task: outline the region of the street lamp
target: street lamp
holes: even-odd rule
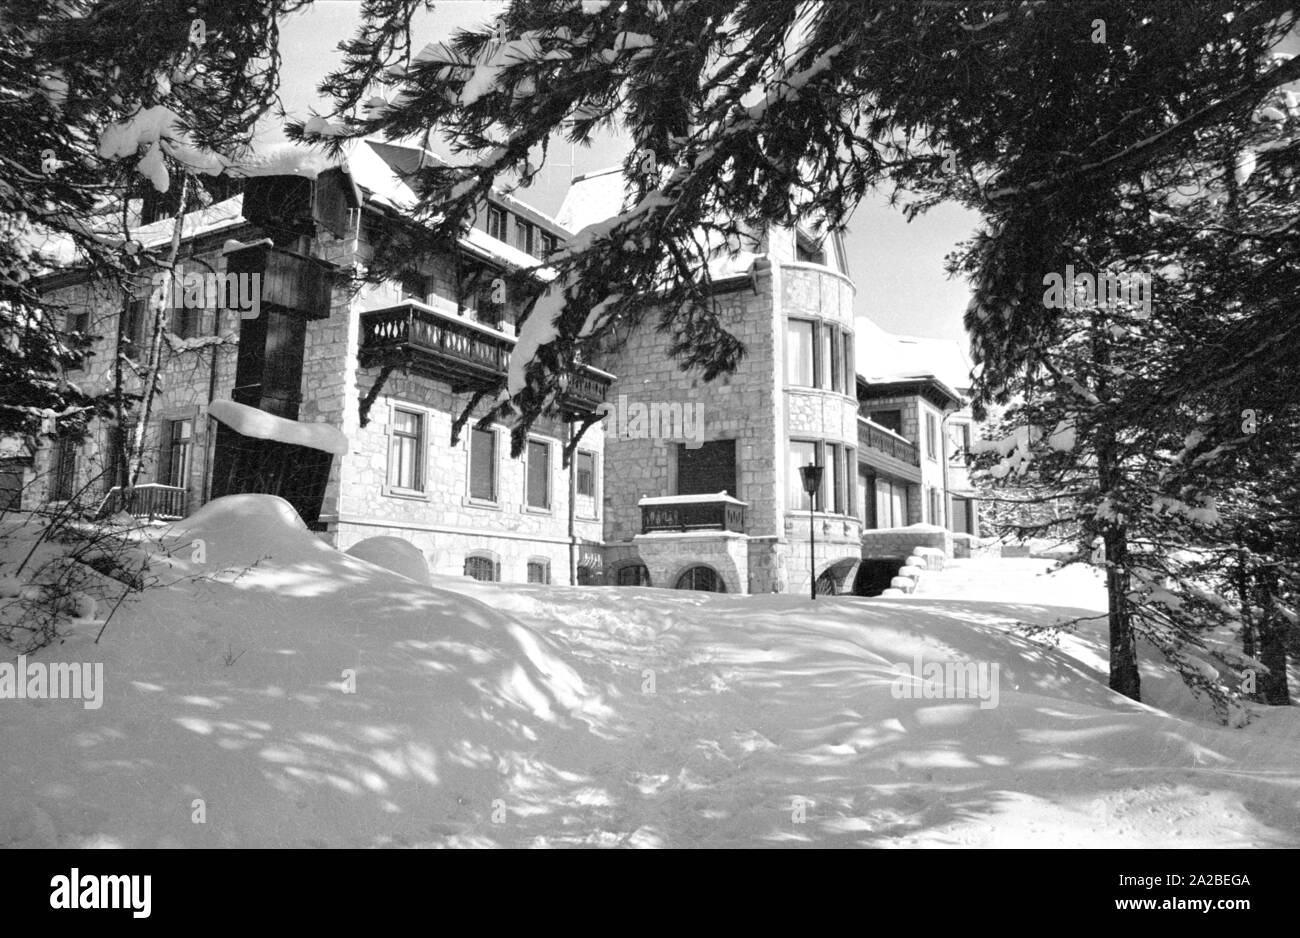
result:
[[[810,527],[810,593],[813,601],[816,597],[815,548],[815,526],[814,512],[816,499],[815,494],[820,488],[823,474],[823,467],[818,465],[810,464],[800,467],[800,472],[804,491],[809,495]]]

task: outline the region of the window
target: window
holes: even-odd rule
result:
[[[181,307],[172,310],[171,320],[169,331],[183,339],[195,338],[200,335],[203,309]]]
[[[490,236],[503,242],[507,241],[507,213],[502,209],[495,207],[488,207],[487,230]]]
[[[89,344],[90,312],[84,312],[76,313],[68,312],[65,319],[65,330],[71,340],[68,344],[80,353],[75,356],[75,360],[69,364],[69,368],[78,369],[84,367],[85,359],[85,354],[84,350]]]
[[[392,426],[390,432],[389,468],[388,473],[389,485],[394,488],[412,491],[422,491],[424,487],[424,415],[418,412],[394,408]]]
[[[549,509],[551,505],[550,480],[550,445],[542,441],[529,440],[527,447],[527,484],[526,501],[528,508]]]
[[[854,483],[857,474],[856,455],[855,448],[845,446],[844,453],[843,483],[845,490],[845,503],[844,514],[856,516],[857,510],[856,487]]]
[[[76,475],[77,449],[76,441],[70,436],[65,435],[56,438],[53,442],[50,467],[51,478],[50,499],[56,501],[65,501],[73,498]]]
[[[505,304],[498,301],[499,294],[494,284],[496,279],[490,272],[484,271],[474,288],[474,297],[473,301],[474,317],[477,321],[495,328],[499,322],[505,318]]]
[[[427,298],[427,279],[416,273],[408,273],[401,278],[401,294],[403,300],[413,299],[424,303]]]
[[[907,515],[908,501],[906,485],[883,478],[877,477],[875,481],[876,505],[875,525],[881,529],[907,526]]]
[[[164,438],[160,464],[160,478],[165,484],[182,488],[187,486],[190,464],[190,456],[193,428],[193,421],[189,419],[163,421]]]
[[[928,522],[932,524],[942,524],[941,509],[941,495],[939,489],[935,487],[930,487],[928,491],[929,499],[929,515]]]
[[[858,516],[865,530],[877,527],[876,514],[876,476],[864,465],[858,467],[855,495],[858,505]]]
[[[902,435],[902,410],[882,410],[868,414],[868,419],[880,426],[890,430],[897,434]]]
[[[854,355],[854,339],[852,335],[846,332],[843,336],[843,349],[845,394],[856,395],[856,365]]]
[[[681,590],[691,590],[715,592],[725,592],[725,584],[712,568],[705,566],[694,566],[682,573],[677,582],[675,588]]]
[[[791,319],[787,321],[786,364],[786,384],[810,387],[815,386],[814,342],[815,332],[814,322],[805,320]]]
[[[533,225],[521,219],[517,219],[515,231],[515,246],[520,250],[530,255],[534,254],[534,235],[535,229]]]
[[[616,583],[620,586],[650,586],[651,582],[647,567],[638,563],[621,565],[616,574]]]
[[[936,460],[939,458],[938,449],[938,422],[935,415],[927,412],[925,416],[926,430],[927,455],[929,459]]]
[[[955,462],[964,462],[970,450],[971,440],[971,428],[969,423],[959,423],[952,426],[952,451],[950,455],[951,460]]]
[[[736,477],[735,440],[708,441],[698,448],[692,449],[683,444],[677,445],[677,495],[714,494],[724,491],[733,496],[737,494]]]
[[[147,297],[132,299],[126,309],[126,321],[123,328],[123,338],[127,346],[126,353],[137,355],[142,351],[145,344],[145,335],[150,317],[149,301]]]
[[[830,390],[840,393],[854,393],[855,366],[852,360],[852,338],[846,331],[835,324],[790,318],[787,322],[786,372],[786,384]]]
[[[817,457],[817,443],[809,441],[797,441],[791,440],[788,447],[789,505],[791,509],[801,509],[807,511],[810,507],[810,498],[803,488],[800,467],[811,464],[820,464]],[[820,510],[822,502],[820,490],[817,494],[817,510]],[[825,477],[821,488],[825,489]]]
[[[804,233],[800,232],[796,234],[796,261],[824,265],[826,261],[826,255],[823,245]]]
[[[533,559],[528,561],[527,566],[527,582],[541,584],[550,584],[551,580],[550,569],[550,561],[543,559]]]
[[[474,428],[470,435],[470,498],[493,502],[497,501],[497,436],[495,431]]]
[[[588,452],[579,451],[576,455],[576,489],[578,495],[595,498],[596,494],[595,483],[596,474],[595,467],[595,454]]]
[[[20,510],[22,503],[23,481],[23,472],[21,468],[9,468],[0,463],[0,513]]]
[[[844,500],[842,472],[843,468],[841,444],[827,443],[824,476],[824,487],[828,497],[828,509],[836,513],[843,513]]]
[[[968,533],[973,534],[971,504],[969,499],[953,496],[951,503],[951,511],[950,526],[951,530],[957,533]]]
[[[542,255],[544,257],[554,252],[558,245],[558,241],[557,236],[547,233],[540,234]]]
[[[844,392],[843,345],[843,337],[839,328],[827,327],[823,330],[826,335],[824,343],[824,356],[829,363],[830,375],[830,386],[831,390],[842,393]]]
[[[500,578],[500,566],[498,561],[493,557],[489,555],[476,554],[467,556],[465,562],[465,575],[480,581],[491,582],[498,582]]]

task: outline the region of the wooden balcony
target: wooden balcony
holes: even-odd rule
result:
[[[405,366],[415,373],[449,383],[453,391],[489,390],[503,385],[516,339],[464,317],[438,310],[416,300],[407,300],[397,306],[361,313],[360,359],[364,367],[389,364]],[[615,376],[583,364],[568,380],[559,402],[561,411],[567,414],[593,412],[606,398]]]
[[[864,417],[859,417],[858,431],[859,447],[876,451],[902,462],[919,467],[920,463],[919,449],[915,444]]]
[[[610,387],[615,379],[613,375],[590,366],[580,365],[578,371],[568,379],[564,392],[560,395],[560,409],[567,414],[580,413],[594,413],[599,406],[606,401]]]
[[[146,518],[151,521],[156,520],[176,520],[186,516],[188,505],[188,493],[185,488],[157,483],[145,483],[136,486],[131,491],[129,502],[125,507],[126,512],[136,518]],[[121,487],[115,486],[109,490],[102,505],[106,506],[116,501],[120,497]]]
[[[696,495],[643,498],[638,504],[642,511],[642,533],[686,533],[706,531],[724,531],[744,533],[744,510],[747,504],[722,493],[708,495]]]

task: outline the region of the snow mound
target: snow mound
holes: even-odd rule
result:
[[[159,570],[162,585],[123,605],[98,646],[89,627],[28,660],[103,663],[103,707],[86,711],[79,701],[0,701],[0,846],[101,847],[447,846],[1244,847],[1300,845],[1295,799],[1300,709],[1275,708],[1242,732],[1152,707],[1172,674],[1143,650],[1145,705],[1122,698],[1106,688],[1104,634],[1084,629],[1052,648],[1011,631],[1019,620],[1046,623],[1096,609],[1106,596],[1097,571],[1078,567],[1046,578],[1047,561],[960,561],[910,595],[884,601],[841,596],[731,595],[645,588],[515,585],[437,576],[430,588],[330,548],[302,526],[279,498],[251,495],[217,500],[168,533],[171,571]],[[923,669],[944,663],[972,669],[963,693],[932,694]],[[270,556],[253,569],[231,572],[223,566],[237,553]],[[188,548],[190,536],[206,536],[206,560]],[[792,822],[791,800],[809,804],[806,819]],[[204,824],[192,820],[199,799],[207,806]]]
[[[596,732],[607,734],[611,715],[600,694],[559,654],[554,642],[476,599],[424,586],[333,549],[309,531],[284,500],[265,494],[217,498],[167,532],[158,565],[160,585],[123,604],[97,646],[93,627],[80,628],[28,660],[103,663],[103,706],[91,712],[75,700],[0,701],[0,749],[26,755],[0,769],[0,846],[154,846],[158,847],[483,845],[528,838],[518,821],[542,805],[548,815],[589,771],[582,754],[600,755]],[[192,822],[196,799],[206,803],[207,823]],[[87,772],[88,756],[101,770]]]
[[[428,565],[424,557],[418,549],[408,541],[395,537],[378,536],[365,539],[355,544],[347,550],[347,554],[408,578],[424,585],[430,585]]]

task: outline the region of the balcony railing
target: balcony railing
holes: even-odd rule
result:
[[[188,504],[188,493],[185,488],[157,483],[146,483],[135,486],[131,491],[128,504],[124,507],[128,514],[138,518],[147,518],[151,520],[176,520],[186,516]],[[109,490],[104,501],[105,506],[118,501],[122,487],[115,486]]]
[[[642,512],[642,534],[662,532],[690,532],[711,530],[744,532],[744,510],[747,504],[722,493],[712,495],[697,495],[644,498],[639,501]]]
[[[916,445],[866,418],[859,416],[858,429],[859,447],[871,449],[913,466],[920,466],[919,450]]]
[[[462,317],[437,310],[417,301],[407,301],[397,306],[363,313],[361,317],[361,359],[364,366],[388,363],[405,363],[415,372],[449,382],[455,391],[491,389],[499,384],[508,371],[515,339]],[[606,400],[614,376],[588,366],[580,366],[580,370],[570,377],[560,402],[562,410],[589,412]]]

